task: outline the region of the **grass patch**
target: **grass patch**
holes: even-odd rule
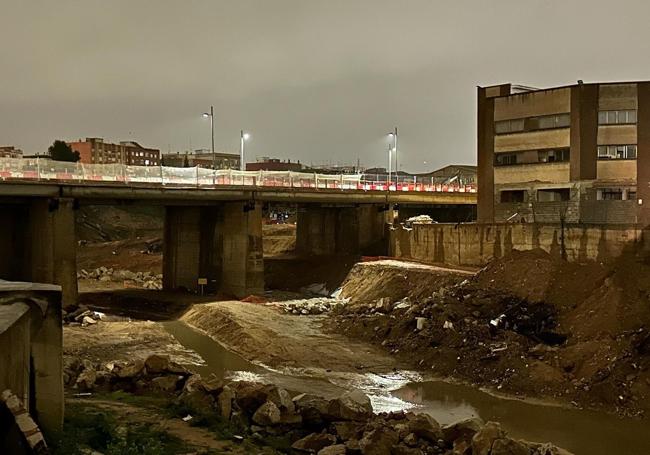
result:
[[[66,414],[63,431],[51,441],[52,454],[57,455],[79,455],[86,453],[83,449],[88,448],[101,452],[106,455],[152,455],[186,453],[190,450],[183,441],[155,428],[148,424],[128,422],[116,418],[113,412],[97,408],[90,405],[73,403],[66,406]]]

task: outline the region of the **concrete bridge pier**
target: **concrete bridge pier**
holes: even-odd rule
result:
[[[374,204],[367,204],[351,206],[325,206],[312,204],[299,207],[297,219],[296,251],[299,255],[308,256],[355,255],[383,255],[387,254],[386,216],[391,210],[384,205]]]
[[[62,286],[62,301],[64,307],[76,305],[78,294],[76,270],[75,200],[66,198],[35,198],[1,206],[3,215],[0,230],[0,254],[3,259],[0,265],[0,279],[55,284]]]
[[[168,290],[185,289],[196,292],[200,290],[199,278],[207,279],[206,292],[220,291],[240,297],[264,291],[262,239],[262,213],[261,204],[257,203],[237,201],[202,207],[192,206],[167,206],[165,218],[163,256],[163,287]]]

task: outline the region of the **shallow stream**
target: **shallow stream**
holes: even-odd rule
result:
[[[191,366],[196,372],[207,375],[213,373],[219,377],[267,382],[276,384],[297,393],[308,392],[327,397],[333,397],[350,388],[358,388],[369,394],[376,412],[407,409],[429,413],[443,425],[466,417],[479,416],[485,421],[492,420],[498,421],[513,436],[531,441],[550,442],[567,449],[578,455],[635,455],[650,454],[650,423],[646,420],[623,419],[603,413],[527,402],[495,396],[472,387],[423,378],[416,373],[406,371],[385,375],[362,373],[333,372],[316,369],[296,369],[279,371],[249,362],[208,337],[180,321],[163,322],[165,329],[186,347],[195,351],[204,359],[205,363]]]

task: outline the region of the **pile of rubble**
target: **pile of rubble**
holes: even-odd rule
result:
[[[340,306],[348,303],[348,299],[340,299],[325,297],[317,297],[319,298],[302,299],[290,300],[279,302],[275,302],[270,304],[279,308],[286,313],[296,315],[318,315],[329,312]]]
[[[90,310],[86,305],[79,305],[76,309],[68,311],[62,309],[63,322],[71,326],[80,326],[84,327],[96,324],[97,322],[106,318],[105,314],[101,312]]]
[[[98,366],[88,362],[72,362],[66,365],[65,376],[66,383],[84,392],[100,389],[133,392],[154,391],[172,395],[178,404],[189,413],[183,420],[190,420],[195,417],[218,417],[228,422],[233,430],[242,433],[236,439],[247,437],[263,446],[267,440],[282,438],[291,452],[298,454],[341,455],[348,454],[375,455],[414,454],[499,455],[569,455],[566,451],[549,444],[540,444],[512,439],[494,422],[483,423],[480,419],[470,419],[441,427],[430,415],[407,412],[397,412],[374,414],[369,398],[359,391],[351,391],[331,400],[308,394],[290,395],[288,391],[273,385],[242,381],[225,382],[215,378],[204,379],[199,375],[192,375],[165,356],[151,355],[147,359],[121,364],[112,363]]]
[[[156,275],[150,272],[133,272],[129,270],[116,270],[102,266],[89,272],[83,269],[76,275],[78,279],[96,280],[103,282],[120,282],[131,283],[138,287],[147,289],[162,290],[162,274]]]

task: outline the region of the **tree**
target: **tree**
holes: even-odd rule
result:
[[[60,161],[76,162],[80,160],[80,155],[78,151],[73,151],[71,147],[63,141],[59,140],[55,140],[53,144],[48,148],[48,152],[50,156],[53,160]]]

